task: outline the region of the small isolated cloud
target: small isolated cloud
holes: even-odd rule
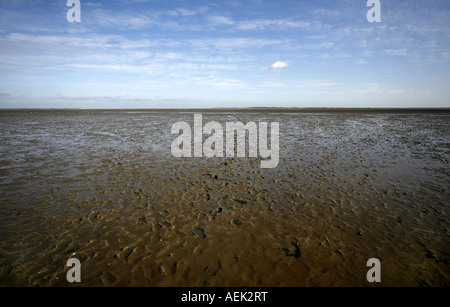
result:
[[[281,69],[289,66],[289,64],[285,62],[279,61],[278,61],[273,64],[267,67],[263,68],[263,71],[265,71],[277,69]]]

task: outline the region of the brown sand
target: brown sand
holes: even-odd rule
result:
[[[66,286],[67,259],[74,257],[82,262],[82,286],[450,286],[449,203],[450,112],[359,111],[281,112],[271,113],[260,110],[241,112],[202,112],[204,121],[280,122],[280,165],[274,169],[260,169],[259,158],[174,158],[171,154],[171,125],[179,121],[193,122],[193,112],[143,111],[7,111],[0,114],[0,286]],[[366,261],[370,258],[380,258],[382,279],[380,284],[368,284]],[[292,242],[298,242],[302,254],[299,258],[287,256],[284,249],[295,252]]]

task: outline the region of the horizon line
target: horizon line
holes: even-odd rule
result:
[[[0,112],[11,111],[167,111],[165,112],[187,111],[191,112],[198,111],[206,111],[225,112],[234,111],[238,112],[253,111],[271,111],[275,113],[286,112],[291,112],[296,113],[316,111],[318,112],[329,111],[345,111],[349,112],[366,111],[390,112],[395,111],[434,112],[439,111],[450,112],[450,107],[390,107],[392,108],[384,107],[205,107],[201,108],[195,107],[189,108],[183,107],[185,108],[0,108]]]

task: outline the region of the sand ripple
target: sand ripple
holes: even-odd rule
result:
[[[280,165],[274,169],[260,169],[259,159],[177,159],[170,156],[171,125],[179,120],[192,121],[193,113],[151,112],[133,113],[100,111],[99,112],[0,112],[0,286],[66,286],[66,260],[77,257],[82,263],[82,286],[367,286],[365,263],[370,258],[380,258],[382,265],[382,286],[449,286],[449,185],[450,122],[448,113],[320,113],[304,114],[234,113],[203,113],[204,121],[224,122],[228,120],[280,122]]]

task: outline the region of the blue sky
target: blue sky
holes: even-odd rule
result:
[[[450,0],[381,0],[381,23],[369,23],[366,18],[367,0],[280,1],[247,0],[214,1],[198,0],[181,1],[135,0],[99,1],[81,0],[81,23],[68,23],[66,0],[1,0],[0,8],[0,108],[141,108],[230,107],[450,107]]]

